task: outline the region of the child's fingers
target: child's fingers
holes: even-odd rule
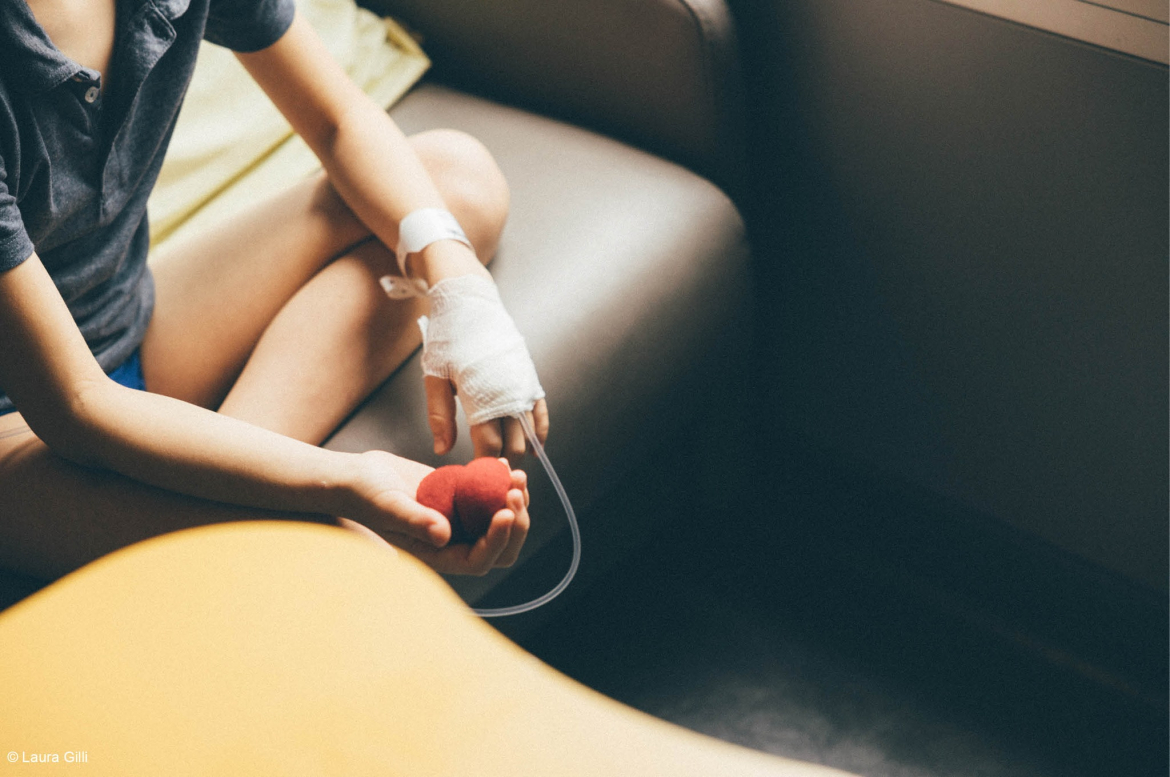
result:
[[[496,560],[495,565],[499,567],[509,567],[516,563],[530,528],[530,519],[525,506],[525,495],[516,489],[512,489],[508,495],[508,501],[509,509],[500,511],[502,513],[511,512],[514,517],[507,545]]]
[[[451,535],[451,527],[449,521],[438,511],[421,505],[404,492],[394,490],[380,496],[377,505],[385,516],[387,532],[412,538],[436,547],[441,547],[449,542]]]
[[[504,509],[497,512],[494,516],[486,534],[473,545],[468,556],[469,574],[484,575],[497,565],[497,561],[508,546],[515,526],[515,514],[510,510]]]
[[[495,419],[471,427],[471,435],[475,457],[498,457],[502,455],[504,438],[501,427],[503,422],[499,419]]]
[[[456,406],[453,388],[449,380],[428,375],[423,378],[427,403],[428,421],[434,441],[434,450],[437,455],[447,454],[454,445],[456,437]]]
[[[520,422],[515,418],[510,418],[503,419],[504,435],[503,455],[508,459],[510,466],[514,466],[521,461],[527,449],[527,442]]]
[[[546,441],[548,436],[550,426],[550,422],[547,404],[546,400],[542,398],[536,402],[532,412],[532,417],[534,430],[538,439],[543,445]]]
[[[523,495],[523,505],[526,509],[530,502],[530,498],[527,486],[527,474],[523,470],[513,469],[511,473],[512,477],[511,489],[520,491]],[[506,461],[504,458],[500,461]]]
[[[529,446],[520,421],[512,416],[489,421],[472,427],[472,437],[475,456],[503,456],[508,459],[510,466],[516,466],[529,451]],[[550,424],[547,403],[543,398],[535,403],[532,411],[526,413],[527,420],[536,433],[537,439],[543,444],[547,439]]]
[[[508,546],[515,515],[509,510],[501,510],[495,515],[487,533],[472,545],[460,543],[438,548],[405,535],[391,535],[386,538],[394,545],[410,553],[438,572],[446,574],[473,575],[483,576],[492,570],[500,555]]]

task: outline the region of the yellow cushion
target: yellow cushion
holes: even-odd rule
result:
[[[654,777],[779,775],[825,777],[839,772],[757,753],[681,729],[621,705],[558,674],[475,617],[440,577],[407,554],[398,554],[340,529],[297,523],[251,522],[197,528],[155,538],[105,556],[0,614],[0,747],[14,763],[0,767],[2,774],[74,774],[66,759],[84,757],[85,775],[233,775],[404,775],[500,777],[592,775]],[[23,762],[55,754],[58,768]]]

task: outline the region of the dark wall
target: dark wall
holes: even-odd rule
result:
[[[1167,589],[1167,407],[1168,113],[1166,68],[931,0],[777,0],[737,3],[752,117],[755,201],[746,205],[760,267],[769,411],[778,422],[775,432],[808,439],[850,466],[919,488],[1031,535],[1153,590]]]

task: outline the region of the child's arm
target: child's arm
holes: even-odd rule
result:
[[[263,51],[236,55],[320,159],[333,185],[358,217],[392,250],[395,246],[399,221],[417,209],[445,207],[439,193],[396,123],[349,79],[304,19],[298,15],[282,38]],[[408,273],[432,286],[444,279],[467,275],[490,276],[469,248],[454,240],[442,240],[407,258]],[[455,440],[453,387],[448,380],[427,379],[428,410],[438,453],[447,452]],[[525,445],[518,423],[511,419],[503,425],[495,421],[475,426],[471,431],[477,455],[523,452]],[[533,410],[534,425],[542,441],[547,434],[549,414],[542,398]]]
[[[34,432],[57,454],[83,465],[104,468],[171,491],[228,503],[308,515],[344,516],[365,523],[399,544],[442,545],[450,536],[449,524],[438,513],[415,503],[411,483],[419,466],[383,452],[349,454],[324,450],[168,397],[127,389],[110,380],[98,366],[40,259],[35,255],[0,276],[0,382]],[[513,515],[504,515],[494,537],[476,548],[450,547],[432,553],[428,560],[445,571],[482,572],[497,562],[507,546]],[[516,502],[514,512],[523,512],[523,505]]]

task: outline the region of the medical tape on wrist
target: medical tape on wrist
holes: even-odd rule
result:
[[[424,340],[422,362],[424,374],[450,380],[455,386],[469,425],[477,425],[493,419],[525,413],[533,408],[535,402],[545,396],[524,340],[504,307],[494,282],[477,275],[469,275],[442,280],[429,290],[430,315],[418,319]]]
[[[401,277],[389,275],[382,277],[379,282],[389,297],[396,299],[426,295],[428,291],[427,284],[421,279],[409,279],[406,269],[406,260],[408,255],[421,251],[431,244],[441,240],[450,239],[463,243],[474,251],[473,247],[454,215],[442,208],[425,208],[412,211],[399,222],[399,242],[394,250]]]

